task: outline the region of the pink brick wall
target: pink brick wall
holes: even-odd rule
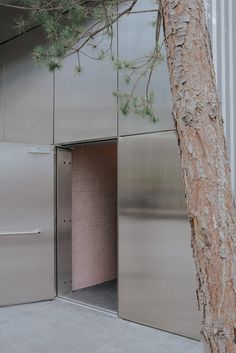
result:
[[[116,196],[117,170],[116,144],[105,144],[88,145],[80,146],[72,152],[73,163],[72,176],[72,289],[74,290],[86,287],[114,279],[117,277],[117,204]]]

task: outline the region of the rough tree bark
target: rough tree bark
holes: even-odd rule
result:
[[[230,178],[230,169],[227,157],[220,103],[218,98],[215,80],[210,41],[206,25],[203,0],[161,0],[163,21],[167,52],[168,65],[173,99],[173,111],[179,142],[187,205],[192,231],[192,245],[197,271],[198,287],[197,291],[199,307],[202,319],[201,330],[206,352],[217,353],[236,353],[236,258],[235,211],[232,194]]]

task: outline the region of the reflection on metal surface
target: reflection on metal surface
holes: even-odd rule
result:
[[[39,155],[35,156],[28,153],[29,145],[17,144],[5,144],[0,144],[0,161],[1,165],[0,182],[0,261],[0,281],[1,285],[0,296],[0,305],[6,305],[24,303],[50,299],[54,298],[54,163],[53,148],[49,146],[51,153],[46,155]]]
[[[72,288],[72,230],[71,226],[72,210],[72,157],[70,149],[64,149],[58,148],[57,151],[57,287],[58,295],[61,296],[71,292]]]
[[[29,153],[36,154],[49,154],[50,152],[50,147],[40,146],[36,146],[29,148]]]
[[[169,75],[168,72],[166,58],[159,64],[158,64],[153,74],[150,86],[150,89],[154,91],[155,95],[155,102],[154,107],[159,121],[155,124],[147,118],[143,118],[130,114],[127,116],[123,116],[121,112],[119,112],[119,135],[126,135],[156,131],[169,130],[174,129],[174,123],[172,117],[172,101],[170,91]],[[118,29],[119,33],[118,54],[120,60],[134,60],[148,55],[153,49],[155,45],[155,29],[152,24],[156,17],[156,13],[139,13],[127,16],[119,20],[119,24]],[[132,84],[128,85],[125,83],[124,74],[121,70],[119,73],[119,90],[122,91],[129,92],[132,88]],[[155,6],[153,1],[148,0],[138,0],[137,9],[139,11],[150,9]],[[143,96],[145,92],[147,80],[143,77],[136,89],[135,94]],[[163,42],[163,54],[165,57],[165,47]],[[163,34],[161,33],[161,39],[163,38]]]
[[[111,93],[117,90],[117,74],[109,58],[102,60],[92,60],[82,54],[80,56],[80,62],[83,70],[79,76],[75,74],[75,68],[78,63],[78,56],[76,54],[70,56],[64,61],[62,69],[56,72],[55,85],[55,142],[58,143],[89,140],[93,139],[114,137],[117,136],[117,112],[116,99]],[[83,49],[85,53],[93,57],[97,55],[96,51],[90,44]],[[110,39],[104,36],[102,47],[105,51],[110,46]],[[116,30],[114,26],[114,39],[113,44],[114,56],[116,51]]]
[[[4,140],[10,142],[34,143],[41,144],[53,144],[53,76],[46,67],[36,65],[32,57],[32,51],[35,45],[43,44],[42,36],[38,28],[31,31],[5,44],[5,60],[4,64],[5,80],[5,123]]]
[[[177,139],[174,132],[166,132],[119,138],[119,144],[119,291],[119,315],[123,318],[198,339],[200,329],[195,292],[195,274],[191,246],[191,235],[190,228],[187,218],[178,150]]]

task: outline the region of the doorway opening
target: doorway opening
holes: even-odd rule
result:
[[[71,262],[69,267],[71,272],[70,281],[70,285],[65,284],[66,288],[62,296],[67,299],[108,311],[117,312],[117,143],[113,141],[108,142],[88,143],[70,147],[71,161],[71,186],[69,189],[71,192],[71,227],[67,230],[72,233],[67,239],[65,236],[63,242],[70,240],[69,256],[64,253],[60,258],[63,248],[58,253],[58,262],[67,260]],[[60,193],[60,185],[57,192]],[[68,249],[68,243],[64,250]],[[63,263],[59,268],[63,269]],[[58,235],[58,243],[60,239]],[[60,228],[60,221],[58,225]]]

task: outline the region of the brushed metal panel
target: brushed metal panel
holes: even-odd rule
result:
[[[3,135],[4,117],[4,74],[3,69],[4,49],[4,45],[0,46],[0,141],[3,141]]]
[[[10,8],[2,6],[1,5],[0,12],[0,44],[18,35],[17,31],[15,27],[15,20],[20,17],[22,17],[25,15],[25,11],[15,8]]]
[[[235,21],[234,20],[236,12],[236,2],[232,0],[227,1],[215,0],[205,0],[206,11],[208,28],[210,32],[212,45],[213,60],[215,68],[218,90],[220,95],[224,122],[224,128],[229,159],[231,167],[231,178],[234,195],[236,190],[235,165],[236,161],[235,157],[236,153],[236,142],[235,135],[236,131],[235,116],[236,103],[235,96],[235,90],[234,83],[236,79],[234,60],[236,53],[235,37],[236,29]]]
[[[72,211],[72,155],[70,150],[58,148],[57,151],[57,287],[58,295],[62,296],[71,292],[72,290],[72,229],[71,225]]]
[[[4,135],[7,142],[15,142],[45,144],[53,144],[53,75],[49,73],[46,67],[38,67],[34,62],[32,58],[32,49],[43,42],[42,36],[39,29],[35,29],[9,42],[5,46],[5,131]]]
[[[231,95],[230,102],[231,110],[230,108],[231,115],[230,113],[231,129],[230,127],[231,134],[230,139],[231,137],[231,146],[232,144],[231,153],[231,170],[232,172],[231,177],[233,180],[232,184],[233,184],[234,197],[236,200],[236,137],[235,139],[236,133],[235,113],[236,111],[236,89],[235,85],[236,79],[236,71],[234,63],[234,59],[236,56],[236,24],[234,20],[234,15],[236,15],[236,5],[235,1],[231,1],[232,7],[232,12],[231,23],[230,30],[231,28],[230,41],[230,47],[231,47],[229,60],[231,69],[230,88]]]
[[[119,315],[123,318],[175,333],[194,338],[199,338],[200,328],[195,291],[196,287],[194,263],[192,256],[190,227],[187,218],[178,150],[177,139],[174,132],[164,132],[119,138],[119,162],[118,166],[119,174]]]
[[[109,59],[99,60],[92,60],[82,54],[80,57],[82,71],[80,75],[75,75],[75,67],[78,63],[78,59],[77,55],[72,55],[65,60],[62,69],[56,72],[55,81],[55,142],[58,143],[88,140],[100,138],[107,138],[117,136],[117,105],[116,99],[111,93],[117,90],[117,73]],[[96,52],[88,46],[83,50],[91,56],[95,56]],[[105,38],[102,46],[105,50],[109,45],[109,41]],[[116,36],[115,34],[113,45],[115,55],[116,49]]]
[[[17,32],[15,26],[15,19],[19,17],[24,15],[24,11],[22,10],[17,9],[13,8],[8,8],[1,6],[0,11],[0,43],[1,43],[17,35]]]
[[[153,74],[150,89],[154,91],[155,97],[154,107],[159,120],[156,124],[152,123],[148,118],[144,119],[132,113],[127,116],[123,116],[119,110],[119,135],[127,135],[139,133],[167,130],[174,129],[174,123],[172,117],[172,102],[170,90],[169,78],[166,59],[156,67],[156,68]],[[119,35],[118,52],[120,60],[133,60],[148,55],[155,45],[155,29],[152,25],[152,21],[154,20],[156,15],[152,13],[140,13],[138,14],[134,14],[124,17],[119,21],[118,30]],[[128,85],[124,83],[124,74],[121,70],[119,73],[119,90],[122,92],[130,92],[132,88],[132,84]],[[144,1],[142,0],[138,2],[138,11],[153,7],[153,1]],[[141,96],[145,94],[146,84],[145,80],[141,79],[140,83],[137,87],[135,95],[141,95]],[[165,47],[163,43],[163,54],[165,57]],[[163,40],[163,33],[161,33],[161,37]]]
[[[43,152],[34,147],[32,151],[31,145],[9,144],[2,144],[0,146],[0,161],[1,165],[0,182],[0,279],[1,286],[0,293],[0,305],[6,305],[24,303],[49,299],[54,298],[54,287],[55,282],[54,277],[54,156],[52,147],[45,147]]]

